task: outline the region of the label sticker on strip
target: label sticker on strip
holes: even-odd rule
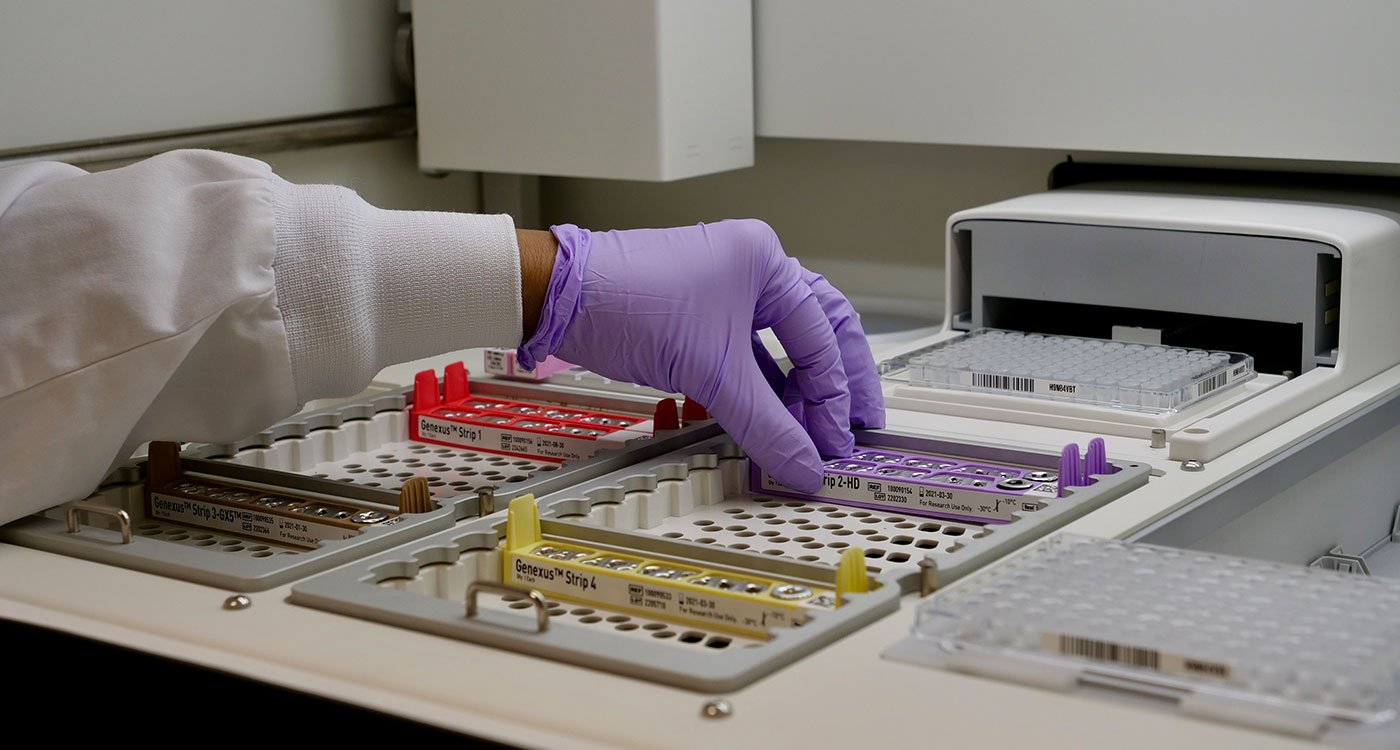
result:
[[[1013,494],[891,481],[875,477],[869,478],[829,473],[825,475],[823,488],[813,495],[798,494],[781,484],[766,472],[760,472],[757,489],[763,492],[813,500],[829,500],[885,507],[893,511],[913,511],[934,512],[950,516],[1009,522],[1015,520],[1017,513],[1038,510],[1046,506],[1046,500],[1058,497],[1058,486],[1054,483],[1038,483],[1023,492]],[[986,479],[973,475],[968,475],[968,479]]]
[[[559,461],[587,458],[605,447],[616,444],[605,441],[606,435],[593,439],[548,435],[518,430],[497,428],[452,421],[425,416],[417,416],[418,434],[421,438],[468,448],[489,450]]]
[[[756,599],[719,596],[666,586],[659,578],[655,583],[610,576],[600,572],[583,572],[533,557],[511,555],[506,573],[506,582],[601,606],[641,611],[733,629],[763,631],[775,627],[790,627],[806,619],[800,607],[781,607]]]
[[[484,353],[484,369],[488,374],[507,375],[513,375],[512,368],[508,362],[506,352],[499,349],[487,349]]]
[[[315,549],[322,541],[353,538],[360,533],[358,529],[349,529],[315,521],[286,517],[252,509],[246,509],[159,493],[152,493],[150,505],[151,515],[157,518],[199,527],[223,531]]]

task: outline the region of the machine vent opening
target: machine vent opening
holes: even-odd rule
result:
[[[1299,322],[1294,324],[1095,305],[985,296],[983,315],[986,327],[1037,333],[1111,339],[1113,326],[1130,326],[1162,330],[1163,345],[1246,353],[1254,357],[1256,371],[1274,374],[1289,372],[1299,374],[1314,364],[1301,362],[1303,327]]]

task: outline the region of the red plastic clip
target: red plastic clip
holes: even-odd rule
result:
[[[654,433],[661,430],[676,430],[680,428],[680,419],[677,405],[674,399],[668,399],[658,400],[653,416]]]
[[[681,419],[686,425],[697,421],[701,421],[711,418],[705,407],[701,405],[687,396],[684,401],[681,411]]]
[[[444,403],[451,403],[461,401],[469,397],[470,393],[467,369],[462,361],[447,365],[444,369]]]
[[[414,380],[414,397],[413,410],[424,410],[438,407],[441,403],[439,396],[438,382],[435,372],[431,370],[424,370],[416,374]]]

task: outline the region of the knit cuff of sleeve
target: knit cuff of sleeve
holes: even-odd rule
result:
[[[463,348],[514,345],[522,339],[519,250],[510,216],[387,210],[374,208],[349,189],[326,185],[296,185],[274,177],[273,194],[276,220],[275,289],[287,336],[299,402],[357,394],[385,366]]]
[[[550,230],[557,242],[557,251],[547,291],[541,308],[539,325],[531,338],[521,344],[517,351],[517,361],[524,370],[533,370],[538,363],[559,350],[564,336],[582,300],[583,277],[590,251],[590,234],[588,230],[568,224],[552,226]]]

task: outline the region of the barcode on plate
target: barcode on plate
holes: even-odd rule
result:
[[[1198,398],[1207,394],[1227,384],[1229,375],[1228,371],[1222,371],[1213,376],[1198,382],[1195,395]]]
[[[1098,662],[1152,670],[1167,674],[1228,680],[1232,677],[1231,665],[1219,661],[1183,656],[1154,649],[1077,636],[1048,632],[1042,633],[1041,644],[1043,649],[1064,655],[1082,658]]]
[[[1114,663],[1137,667],[1159,670],[1161,666],[1161,655],[1159,651],[1097,640],[1066,635],[1059,635],[1057,641],[1057,650],[1062,654],[1086,658],[1097,661]]]
[[[1030,393],[1035,392],[1035,380],[1031,378],[981,373],[972,373],[973,387],[981,388],[1013,391],[1017,392]]]

